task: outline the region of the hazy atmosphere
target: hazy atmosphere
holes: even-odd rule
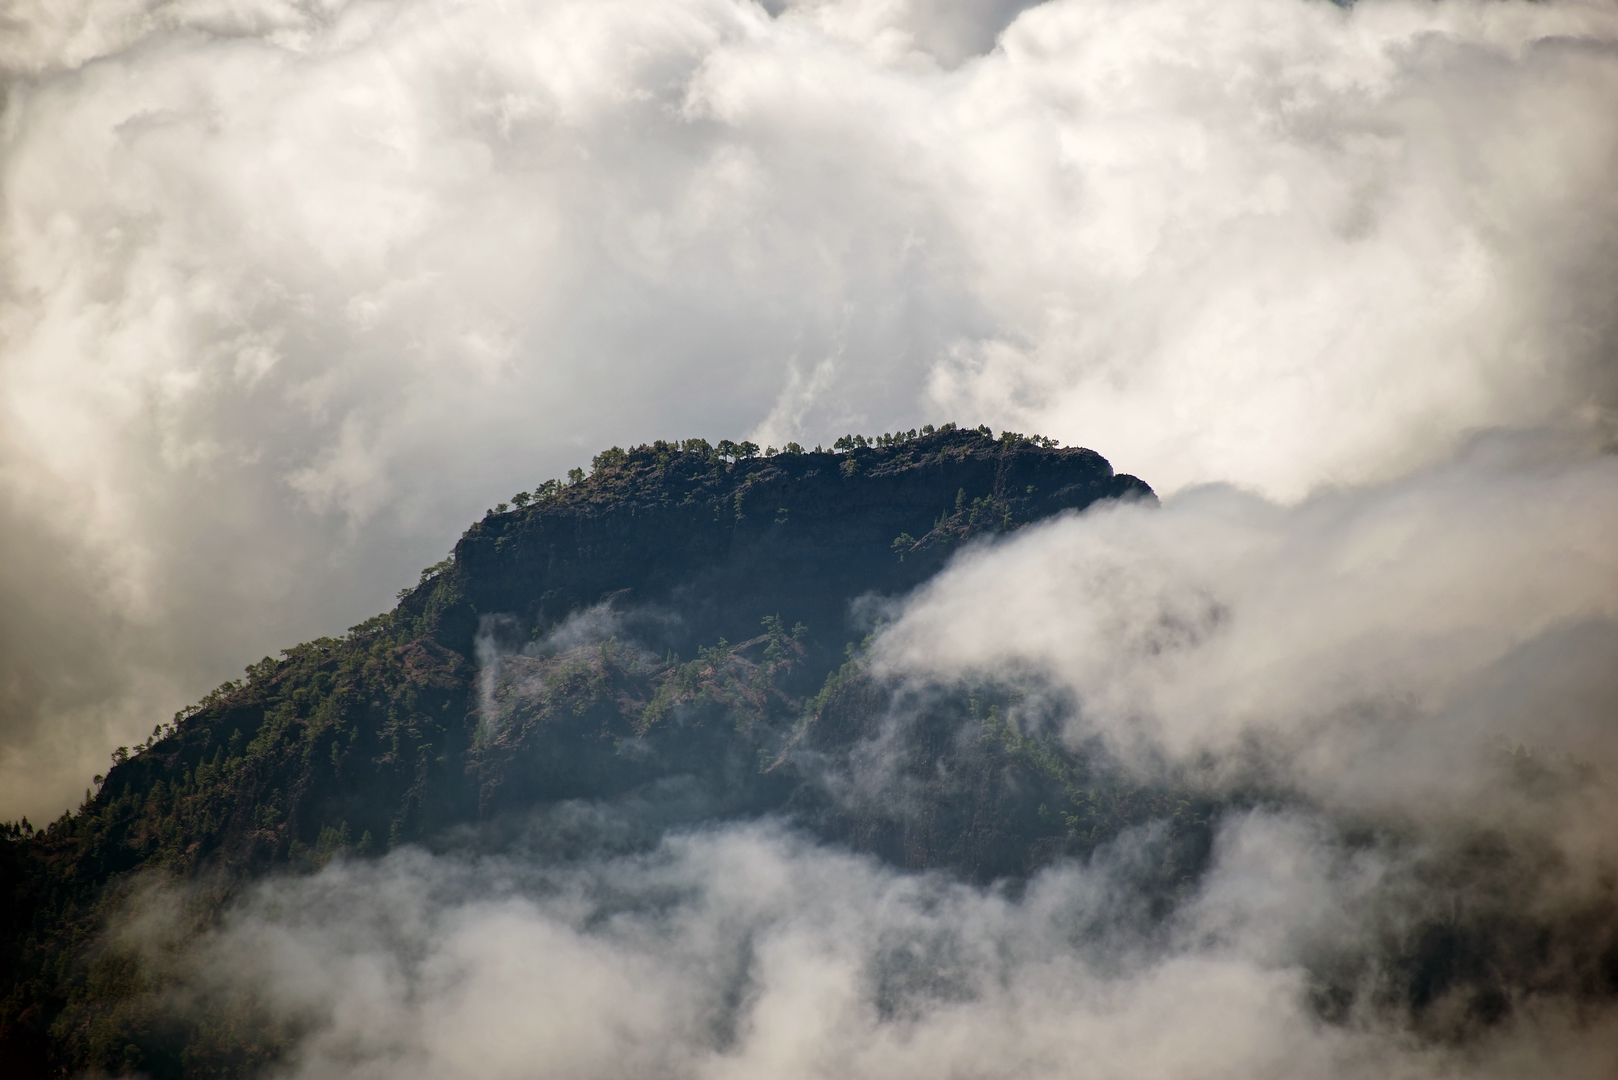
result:
[[[1368,1009],[1323,1025],[1317,972],[1354,968],[1399,921],[1452,902],[1423,866],[1485,829],[1538,870],[1488,879],[1493,925],[1618,923],[1618,181],[1618,4],[1608,0],[839,0],[757,3],[735,0],[0,0],[0,817],[47,820],[78,804],[109,756],[261,657],[382,613],[488,508],[617,446],[698,436],[780,446],[956,421],[1088,446],[1152,486],[1162,503],[1107,503],[970,546],[914,594],[872,601],[871,669],[911,694],[998,678],[1024,688],[1019,722],[1107,752],[1139,776],[1195,774],[1204,791],[1286,791],[1221,819],[1209,869],[1163,918],[1129,899],[1155,848],[1151,825],[1012,887],[903,872],[767,820],[675,832],[650,849],[548,861],[546,836],[613,834],[614,809],[577,806],[533,823],[527,847],[458,860],[408,847],[257,889],[186,963],[187,994],[250,992],[313,1030],[287,1068],[296,1076],[1610,1077],[1618,1014],[1607,1005],[1531,1007],[1480,1041],[1422,1040]],[[883,756],[907,724],[899,693],[846,798],[904,797]],[[158,952],[170,929],[156,889],[122,932]],[[1530,792],[1501,778],[1530,757],[1560,781]],[[1342,839],[1394,821],[1399,844]]]

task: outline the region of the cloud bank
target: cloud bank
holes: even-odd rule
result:
[[[1286,508],[1229,487],[1205,486],[1169,498],[1161,508],[1129,503],[1035,526],[1010,541],[968,553],[919,591],[875,645],[883,668],[942,680],[961,673],[1032,672],[1064,686],[1080,704],[1071,739],[1099,731],[1125,752],[1138,744],[1186,760],[1203,751],[1228,756],[1256,732],[1299,743],[1338,771],[1348,759],[1374,773],[1409,771],[1385,784],[1391,792],[1443,777],[1438,761],[1411,760],[1413,732],[1438,723],[1432,753],[1463,735],[1516,742],[1551,739],[1566,751],[1610,757],[1618,748],[1611,712],[1618,690],[1610,663],[1618,612],[1618,556],[1609,540],[1618,524],[1618,460],[1499,438],[1483,441],[1458,459],[1374,488],[1328,491]],[[1333,746],[1334,731],[1356,727],[1355,709],[1397,713],[1378,745]],[[1504,686],[1479,682],[1493,677],[1521,684],[1508,706]],[[1531,668],[1555,657],[1557,666],[1536,678]],[[1530,660],[1538,641],[1558,642]]]
[[[190,958],[189,993],[244,1002],[302,1034],[286,1074],[299,1077],[934,1076],[1262,1077],[1605,1076],[1614,1020],[1543,1007],[1526,1023],[1459,1048],[1415,1039],[1373,1014],[1349,1024],[1324,1024],[1310,1001],[1308,960],[1374,933],[1367,911],[1396,890],[1402,868],[1374,853],[1350,853],[1324,842],[1319,822],[1255,812],[1230,821],[1219,835],[1216,867],[1166,924],[1131,910],[1132,836],[1087,866],[1046,870],[1019,895],[894,872],[765,826],[733,827],[671,838],[648,854],[538,869],[530,862],[458,860],[409,852],[263,888]]]

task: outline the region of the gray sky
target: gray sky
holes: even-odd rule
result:
[[[1611,3],[1374,2],[1347,9],[1307,0],[1058,0],[1040,5],[912,0],[755,5],[725,0],[457,3],[450,0],[13,3],[0,61],[0,815],[52,816],[76,801],[108,755],[259,656],[379,612],[486,507],[617,444],[695,435],[811,442],[949,419],[1038,432],[1092,447],[1170,496],[1215,483],[1295,559],[1301,595],[1331,605],[1332,496],[1369,509],[1447,483],[1443,516],[1413,514],[1389,565],[1413,575],[1442,541],[1484,548],[1477,573],[1564,556],[1566,543],[1611,524],[1608,461],[1618,332],[1618,8]],[[1503,625],[1612,616],[1613,565],[1594,558],[1573,604],[1567,577],[1493,606],[1481,602],[1433,633],[1492,641],[1468,671],[1519,641]],[[1565,496],[1491,541],[1490,512],[1525,491]],[[1250,573],[1237,556],[1192,573]],[[1552,478],[1524,485],[1528,458]]]

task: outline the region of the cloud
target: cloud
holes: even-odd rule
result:
[[[1323,481],[1376,480],[1451,451],[1471,428],[1559,423],[1581,408],[1609,409],[1613,324],[1599,291],[1612,276],[1611,196],[1594,192],[1594,175],[1614,159],[1613,133],[1589,127],[1612,83],[1613,9],[1604,5],[1552,7],[1538,23],[1517,5],[1153,4],[1048,4],[1025,15],[1003,37],[1004,65],[984,64],[972,101],[995,118],[977,128],[979,151],[960,160],[979,195],[973,244],[985,270],[979,289],[1005,333],[960,347],[954,362],[935,369],[935,392],[943,401],[993,405],[1033,426],[1074,431],[1166,489],[1197,481],[1232,481],[1292,499]],[[1551,96],[1564,103],[1566,122],[1542,123]]]
[[[1596,1011],[1577,1021],[1554,1006],[1465,1053],[1415,1041],[1388,1016],[1369,1015],[1356,1025],[1323,1025],[1308,1003],[1309,962],[1320,944],[1372,937],[1366,902],[1391,893],[1399,868],[1379,854],[1343,850],[1306,817],[1253,813],[1226,823],[1208,878],[1168,924],[1120,922],[1112,909],[1128,898],[1129,836],[1088,867],[1062,866],[1039,874],[1018,897],[933,876],[903,875],[769,826],[741,826],[670,836],[650,852],[545,866],[496,858],[460,859],[404,850],[372,864],[335,864],[316,876],[271,882],[250,893],[193,953],[189,985],[210,1003],[251,1000],[264,1014],[302,1027],[289,1076],[681,1076],[1039,1076],[1282,1077],[1601,1075],[1612,1015]]]
[[[1186,489],[1157,507],[1127,503],[1053,521],[965,555],[920,591],[874,647],[885,671],[945,678],[956,672],[1027,670],[1059,683],[1078,699],[1079,730],[1104,732],[1122,747],[1140,741],[1185,760],[1205,750],[1227,755],[1254,732],[1274,732],[1320,749],[1331,744],[1332,726],[1356,710],[1397,707],[1443,727],[1443,738],[1549,739],[1564,750],[1611,756],[1610,684],[1560,721],[1548,709],[1575,679],[1537,680],[1527,659],[1537,641],[1556,638],[1558,662],[1578,666],[1580,634],[1600,640],[1618,626],[1618,560],[1606,538],[1618,524],[1618,458],[1495,436],[1456,459],[1383,485],[1329,490],[1286,506],[1225,486]],[[1523,699],[1511,713],[1468,706],[1483,678],[1508,681]],[[1408,732],[1387,731],[1394,757],[1410,749]],[[1600,649],[1590,652],[1587,676],[1603,683]],[[1336,747],[1321,754],[1338,769]]]

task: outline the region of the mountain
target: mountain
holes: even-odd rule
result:
[[[425,849],[448,861],[492,855],[550,867],[651,850],[670,831],[767,816],[799,835],[1015,900],[1037,871],[1061,861],[1090,865],[1111,890],[1105,909],[1142,949],[1162,948],[1213,866],[1221,822],[1277,814],[1308,824],[1323,853],[1376,879],[1352,897],[1355,929],[1299,944],[1299,991],[1318,1022],[1352,1032],[1374,1024],[1412,1046],[1477,1046],[1524,1015],[1597,1023],[1618,999],[1618,883],[1569,865],[1534,822],[1423,821],[1325,806],[1286,782],[1285,766],[1256,741],[1239,760],[1124,768],[1099,744],[1070,741],[1079,703],[1026,672],[910,680],[870,662],[864,644],[896,604],[965,548],[1106,500],[1156,501],[1150,489],[1089,450],[950,426],[871,439],[845,437],[830,451],[691,441],[606,450],[582,470],[496,506],[382,616],[257,662],[115,760],[84,805],[40,830],[20,821],[0,828],[0,1075],[15,1076],[247,1077],[273,1072],[322,1021],[274,1010],[239,985],[223,986],[191,959],[258,881]],[[1603,782],[1588,766],[1517,748],[1494,762],[1503,806],[1570,807]]]
[[[12,1076],[139,1068],[152,1075],[237,1075],[276,1055],[258,1034],[208,1040],[155,1005],[149,978],[102,936],[111,915],[154,878],[190,881],[201,928],[245,883],[268,872],[313,870],[334,857],[365,858],[410,843],[477,849],[529,842],[546,809],[582,799],[619,805],[623,845],[646,844],[672,824],[777,813],[820,835],[911,868],[945,868],[977,881],[1024,874],[1064,853],[1087,850],[1129,823],[1171,811],[1167,795],[1136,792],[1117,777],[1087,774],[1078,757],[1035,752],[1000,721],[995,693],[911,702],[906,750],[884,767],[923,809],[900,814],[881,797],[860,803],[834,797],[830,776],[853,768],[849,751],[891,718],[893,688],[866,671],[857,648],[877,610],[932,576],[960,546],[1108,499],[1154,499],[1149,488],[1091,451],[948,425],[943,430],[841,440],[837,449],[760,454],[751,444],[659,443],[597,455],[591,473],[548,483],[492,510],[385,615],[261,660],[156,731],[146,745],[120,752],[93,797],[42,830],[14,824],[0,852],[6,983],[0,987],[0,1062]],[[1189,872],[1206,847],[1206,822],[1196,822],[1175,865]],[[1120,797],[1068,806],[1078,782]],[[953,735],[963,720],[982,726],[985,737],[965,744]],[[567,857],[570,840],[543,839],[550,857]],[[608,837],[571,840],[597,851]]]

